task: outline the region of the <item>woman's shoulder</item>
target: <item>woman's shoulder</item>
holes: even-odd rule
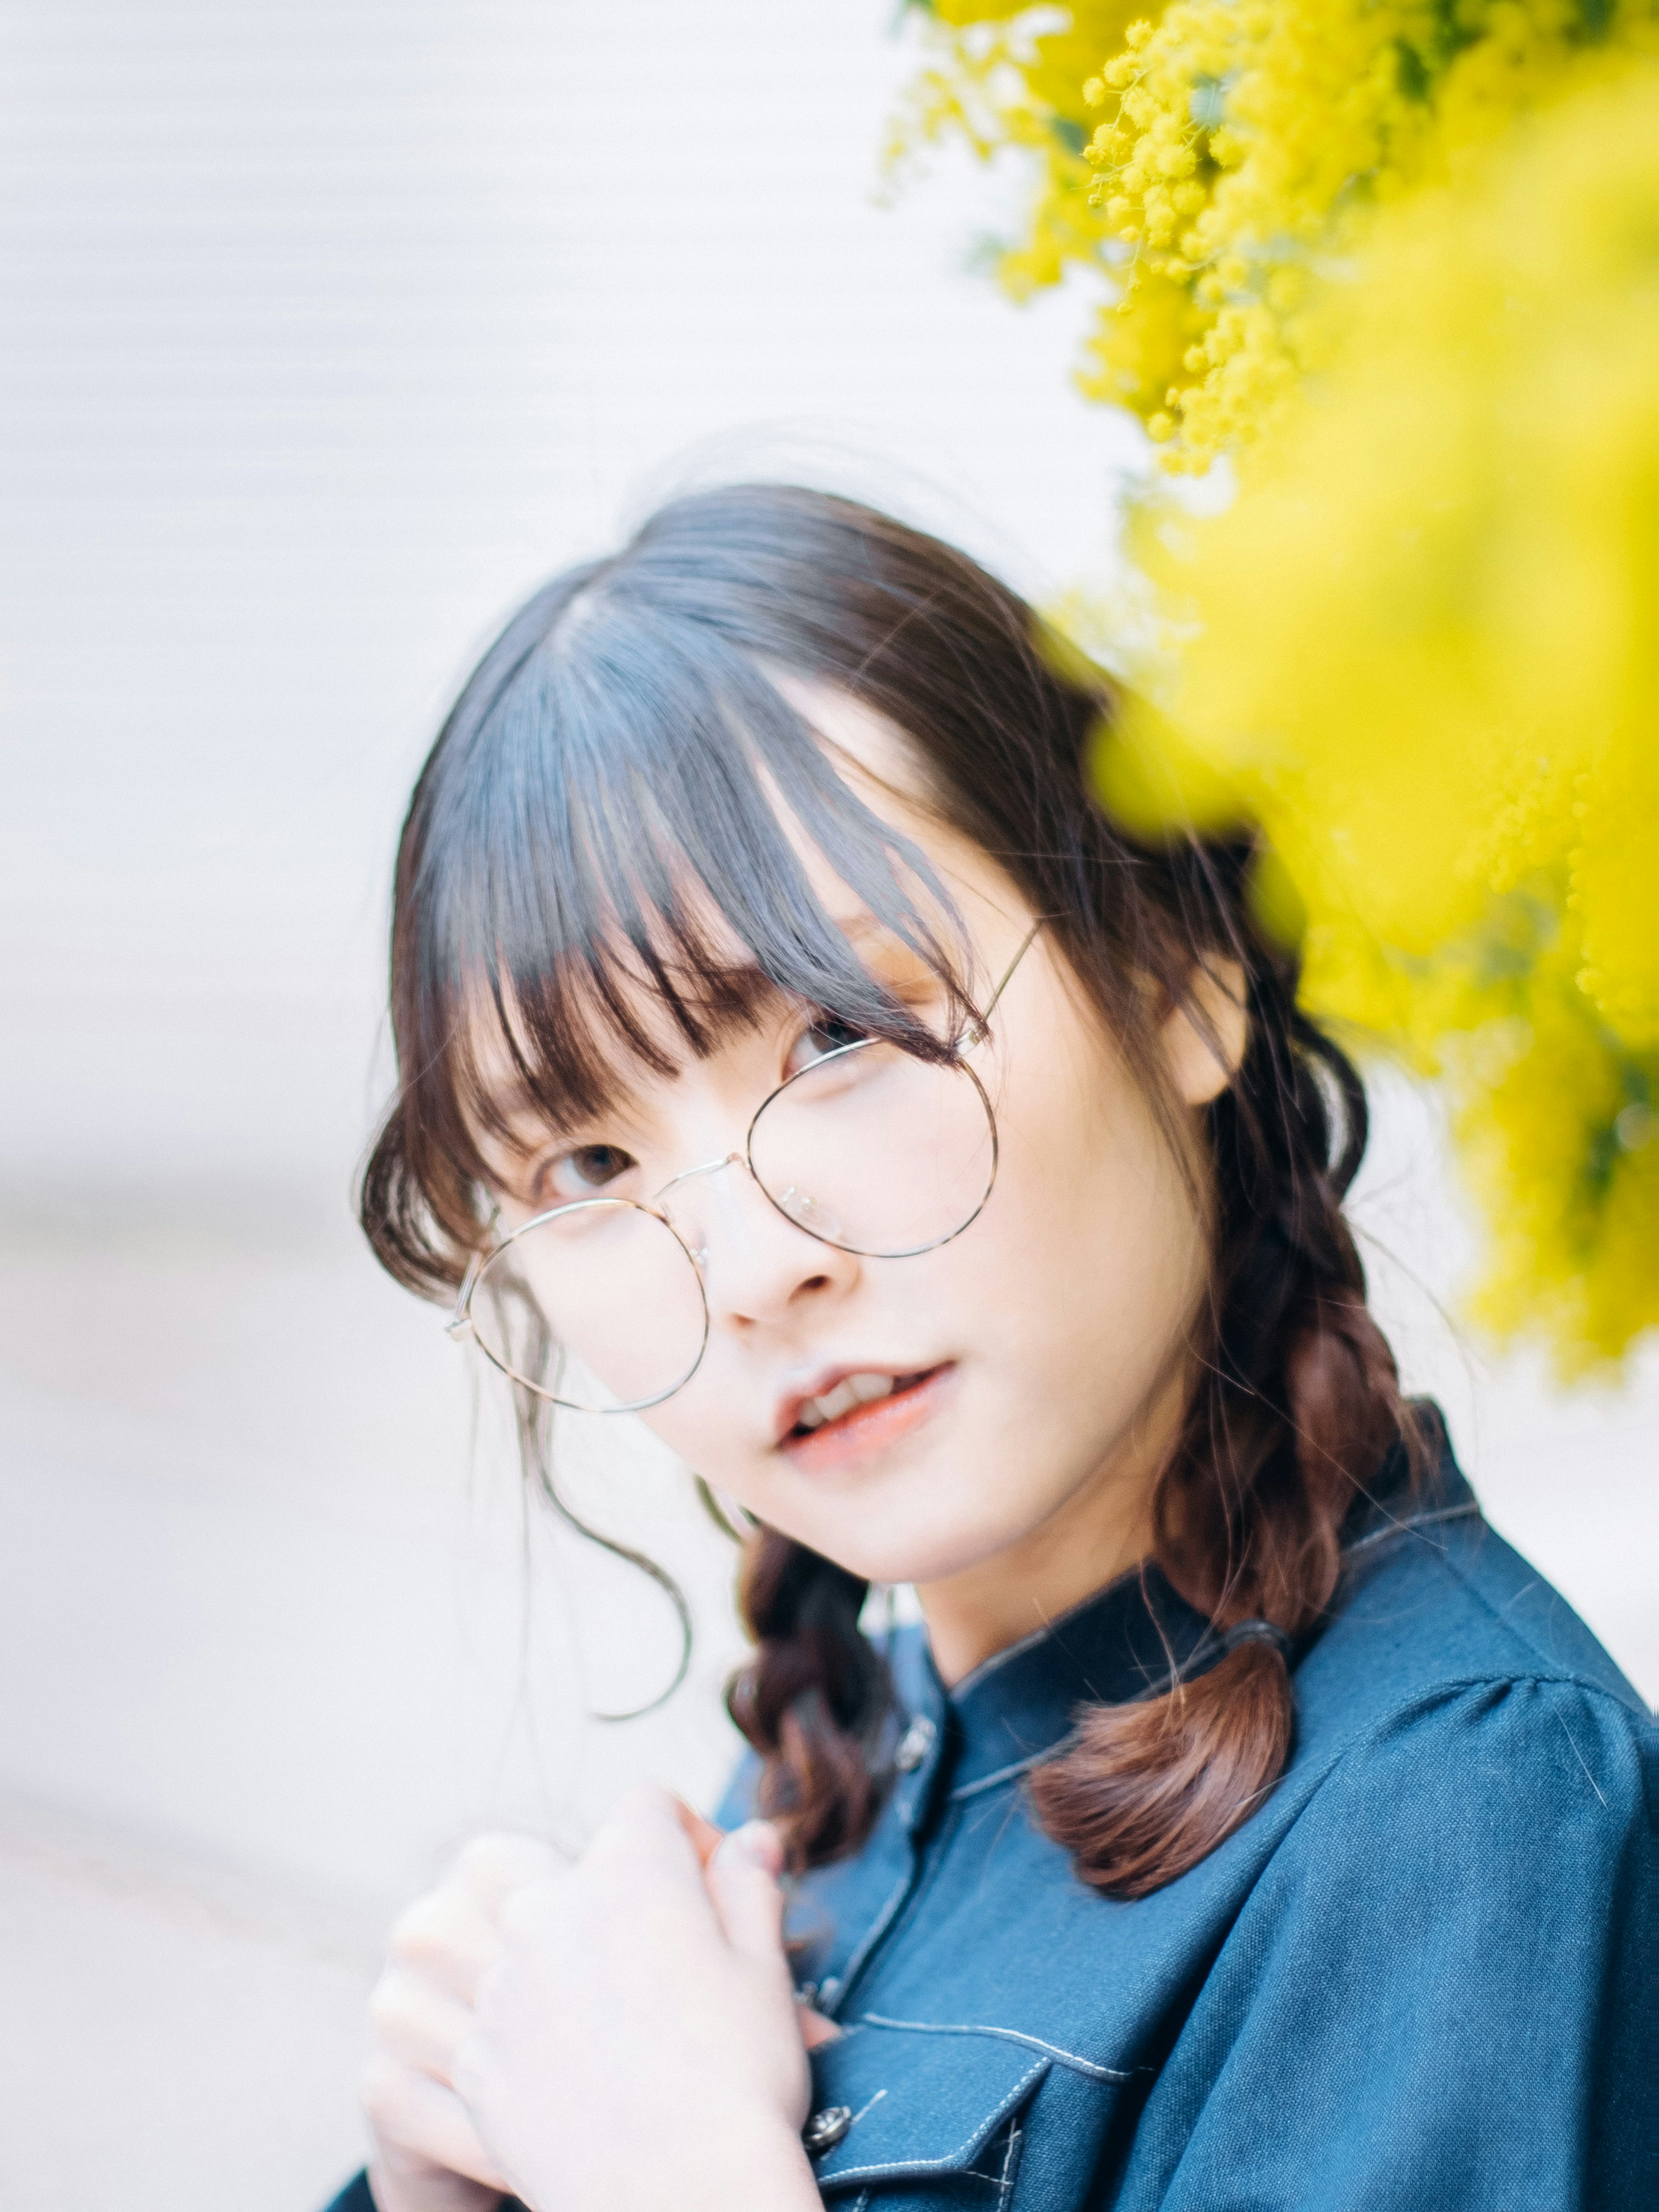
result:
[[[1489,1669],[1427,1684],[1389,1705],[1337,1746],[1322,1747],[1313,1728],[1280,1788],[1280,1819],[1267,1820],[1255,1886],[1275,1889],[1275,1869],[1288,1881],[1304,1911],[1311,1899],[1303,1884],[1309,1869],[1339,1903],[1347,1872],[1363,1865],[1372,1890],[1419,1889],[1432,1869],[1458,1877],[1438,1899],[1442,1914],[1508,1897],[1528,1912],[1542,1892],[1567,1895],[1579,1910],[1594,1911],[1649,1849],[1659,1783],[1659,1746],[1651,1718],[1601,1686],[1547,1672]]]
[[[1648,1821],[1659,1742],[1647,1705],[1564,1597],[1487,1523],[1431,1407],[1435,1464],[1410,1495],[1368,1501],[1348,1530],[1338,1603],[1297,1667],[1297,1743],[1279,1794],[1296,1828],[1322,1832],[1330,1807],[1338,1819],[1363,1823],[1361,1802],[1373,1803],[1398,1853],[1413,1824],[1474,1824],[1498,1857],[1536,1858],[1546,1834],[1589,1812],[1589,1826],[1615,1850],[1619,1836]]]
[[[1115,2202],[1123,2206],[1325,2201],[1308,2189],[1310,2171],[1329,2177],[1334,2194],[1384,2205],[1629,2203],[1646,2067],[1641,1958],[1653,1891],[1652,1808],[1659,1794],[1659,1738],[1643,1702],[1563,1599],[1485,1522],[1461,1474],[1445,1466],[1437,1482],[1353,1536],[1338,1607],[1297,1665],[1297,1741],[1289,1769],[1260,1808],[1207,1862],[1115,1919],[1112,1967],[1144,1952],[1149,1988],[1181,1990],[1171,2015],[1146,2006],[1134,2048],[1164,2051]]]
[[[1464,1620],[1462,1608],[1487,1608],[1511,1576],[1471,1524],[1472,1573],[1444,1558],[1430,1575],[1378,1578],[1364,1638],[1352,1646],[1389,1680],[1327,1697],[1312,1680],[1299,1699],[1301,1741],[1291,1769],[1258,1814],[1171,1890],[1137,1908],[1156,1933],[1160,1912],[1211,1939],[1192,2003],[1177,2018],[1116,2203],[1161,2206],[1326,2202],[1308,2188],[1309,2172],[1326,2174],[1334,2196],[1388,2205],[1632,2204],[1647,2068],[1642,1958],[1652,1903],[1655,1729],[1606,1657]],[[1383,1645],[1395,1634],[1409,1638],[1414,1656],[1390,1662]]]
[[[1510,1726],[1526,1711],[1546,1736],[1558,1735],[1571,1711],[1590,1711],[1638,1758],[1653,1755],[1653,1720],[1642,1698],[1564,1597],[1486,1522],[1435,1416],[1439,1449],[1430,1473],[1411,1495],[1367,1501],[1347,1530],[1341,1583],[1331,1615],[1297,1664],[1298,1765],[1330,1763],[1370,1738],[1407,1732],[1414,1741],[1466,1726],[1470,1712],[1499,1709],[1514,1692]]]

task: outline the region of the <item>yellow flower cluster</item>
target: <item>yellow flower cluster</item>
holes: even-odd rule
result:
[[[997,274],[1012,295],[1020,299],[1058,281],[1074,262],[1109,265],[1114,255],[1091,197],[1096,176],[1086,153],[1095,121],[1083,89],[1107,55],[1115,51],[1146,0],[1074,0],[1068,7],[1033,6],[1030,0],[908,0],[915,13],[926,18],[929,64],[920,71],[895,126],[888,161],[895,169],[921,146],[953,136],[963,139],[982,160],[1017,149],[1030,161],[1035,185],[1022,238],[1004,244],[997,257]]]
[[[1477,1308],[1494,1328],[1547,1333],[1567,1368],[1613,1357],[1659,1318],[1659,65],[1638,62],[1519,126],[1486,162],[1376,216],[1340,357],[1274,437],[1231,509],[1175,533],[1166,520],[1145,547],[1185,634],[1171,704],[1183,736],[1147,727],[1109,749],[1101,766],[1112,803],[1144,823],[1244,811],[1266,827],[1276,860],[1268,901],[1305,933],[1307,998],[1314,1012],[1403,1043],[1451,1086],[1462,1153],[1492,1227],[1492,1267]]]
[[[1228,514],[1193,523],[1158,502],[1143,509],[1142,573],[1111,618],[1140,636],[1162,628],[1175,717],[1120,736],[1101,762],[1108,799],[1142,825],[1249,814],[1267,830],[1263,914],[1303,936],[1311,1009],[1406,1051],[1451,1089],[1461,1157],[1488,1215],[1490,1267],[1476,1308],[1497,1330],[1544,1334],[1567,1370],[1614,1358],[1659,1319],[1659,0],[1167,0],[1161,11],[1115,0],[926,0],[934,53],[902,133],[907,143],[957,131],[986,158],[1020,148],[1040,177],[1024,234],[1000,254],[1000,278],[1016,296],[1086,266],[1105,294],[1089,340],[1088,391],[1139,412],[1176,471],[1242,455],[1242,495]]]
[[[1380,207],[1407,187],[1455,178],[1519,114],[1556,94],[1589,52],[1656,46],[1659,0],[1171,0],[1155,15],[1108,0],[1033,8],[1027,0],[931,0],[933,65],[924,72],[901,135],[908,144],[956,129],[984,156],[1013,146],[1036,156],[1037,185],[1025,237],[1000,256],[1001,280],[1018,295],[1087,264],[1104,280],[1105,295],[1088,342],[1085,390],[1139,412],[1174,469],[1200,469],[1272,425],[1331,343],[1328,295]]]

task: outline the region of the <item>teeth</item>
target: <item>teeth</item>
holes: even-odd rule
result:
[[[896,1378],[884,1373],[850,1376],[840,1388],[854,1392],[855,1402],[861,1404],[873,1402],[891,1394],[896,1385]]]
[[[810,1431],[836,1419],[860,1406],[883,1399],[896,1389],[896,1378],[889,1374],[862,1373],[847,1376],[830,1391],[806,1402],[798,1416],[797,1427]]]

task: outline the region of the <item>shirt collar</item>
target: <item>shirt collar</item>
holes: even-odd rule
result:
[[[956,1795],[1034,1762],[1068,1735],[1079,1705],[1127,1702],[1167,1686],[1173,1669],[1193,1662],[1210,1630],[1204,1618],[1182,1601],[1156,1567],[1136,1568],[1024,1638],[988,1658],[947,1692],[940,1680],[922,1633],[900,1637],[890,1656],[908,1724],[900,1746],[896,1808],[907,1825],[915,1826],[941,1784]]]
[[[1127,1703],[1169,1687],[1173,1672],[1193,1661],[1209,1631],[1208,1622],[1180,1598],[1156,1566],[1131,1571],[1021,1641],[993,1656],[956,1685],[949,1698],[955,1756],[949,1780],[953,1795],[989,1782],[1048,1753],[1071,1732],[1080,1705]]]
[[[959,1796],[1036,1763],[1071,1734],[1079,1706],[1097,1703],[1119,1704],[1162,1693],[1177,1674],[1203,1668],[1220,1641],[1207,1619],[1183,1601],[1156,1565],[1134,1569],[981,1663],[948,1692],[941,1683],[922,1632],[902,1635],[889,1653],[908,1726],[901,1744],[894,1807],[907,1828],[920,1825],[942,1788]],[[1472,1494],[1453,1461],[1439,1410],[1425,1401],[1417,1409],[1425,1429],[1427,1473],[1413,1494],[1407,1455],[1397,1446],[1348,1515],[1342,1534],[1344,1550],[1362,1553],[1393,1534],[1459,1512],[1476,1510]]]

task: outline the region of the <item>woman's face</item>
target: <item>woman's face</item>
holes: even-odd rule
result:
[[[1055,950],[1049,933],[1036,933],[971,1059],[994,1106],[1000,1164],[981,1216],[955,1240],[913,1257],[866,1259],[817,1241],[782,1215],[738,1165],[691,1184],[711,1328],[702,1365],[682,1389],[641,1417],[708,1482],[765,1522],[874,1582],[939,1585],[1042,1553],[1081,1572],[1071,1593],[1042,1572],[1034,1604],[1081,1595],[1144,1549],[1146,1493],[1182,1400],[1188,1336],[1206,1265],[1200,1216],[1146,1099]],[[502,1211],[509,1223],[596,1192],[649,1200],[684,1170],[740,1151],[755,1108],[788,1075],[840,1036],[813,1031],[811,1016],[780,1003],[754,1031],[740,1030],[706,1060],[684,1056],[672,1080],[631,1075],[629,1101],[588,1129],[518,1132],[525,1157],[501,1173]],[[837,694],[797,693],[867,804],[924,849],[957,902],[976,954],[981,1003],[1037,921],[992,860],[901,796],[917,779],[907,747],[881,720]],[[930,970],[878,927],[812,849],[801,847],[820,896],[872,971],[926,1017],[945,1013]],[[1224,1075],[1178,1016],[1164,1036],[1176,1089],[1195,1101],[1219,1089]]]

